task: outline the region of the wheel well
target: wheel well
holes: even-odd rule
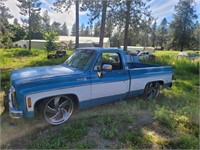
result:
[[[64,96],[66,96],[70,97],[73,101],[75,105],[75,109],[78,109],[79,107],[79,102],[78,97],[74,94],[67,94]],[[53,96],[49,97],[43,98],[37,101],[34,106],[35,114],[37,112],[38,114],[39,110],[39,107],[42,102],[46,99],[48,99],[53,97],[55,96]],[[59,95],[54,95],[57,96]]]
[[[164,81],[157,81],[159,84],[163,86],[164,85]]]
[[[75,109],[78,109],[79,107],[79,102],[78,97],[74,94],[68,94],[64,96],[70,96],[68,97],[72,98],[73,101],[75,105]]]
[[[145,86],[145,90],[146,88],[146,86],[150,83],[154,82],[158,82],[159,84],[159,85],[163,86],[164,85],[164,81],[160,80],[161,81],[154,81],[148,82]]]

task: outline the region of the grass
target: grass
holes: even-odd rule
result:
[[[3,141],[1,148],[7,148],[12,149],[16,148],[31,149],[128,149],[126,148],[135,149],[199,149],[199,77],[199,61],[193,61],[186,59],[177,59],[178,51],[158,51],[154,54],[158,57],[150,63],[165,65],[172,65],[174,71],[172,88],[168,88],[161,90],[160,95],[155,99],[150,101],[145,100],[140,97],[133,98],[125,101],[121,101],[77,111],[68,122],[60,126],[46,126],[36,119],[28,120],[16,120],[8,119],[8,113],[4,112],[1,116],[1,121],[2,135],[0,140]],[[2,58],[0,61],[1,72],[2,90],[5,86],[9,86],[10,71],[13,69],[30,66],[52,65],[61,63],[67,58],[47,60],[45,50],[33,50],[29,51],[22,49],[14,49],[6,50],[0,49],[0,54]],[[68,56],[71,54],[71,51],[67,52]],[[2,105],[2,100],[0,104]]]
[[[57,149],[55,148],[63,149],[67,149],[76,145],[71,145],[71,142],[79,141],[80,139],[86,135],[87,135],[87,127],[85,122],[79,121],[77,122],[72,122],[66,126],[64,128],[63,126],[58,129],[58,128],[54,131],[53,129],[51,133],[51,134],[46,135],[44,136],[46,137],[42,136],[33,141],[29,146],[30,149]],[[91,145],[85,145],[87,144],[86,142],[83,146],[89,147]],[[81,147],[81,145],[77,146],[79,147],[79,146]]]

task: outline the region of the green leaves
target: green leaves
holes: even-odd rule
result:
[[[55,50],[56,46],[55,40],[57,39],[57,32],[56,32],[53,30],[52,30],[49,32],[44,33],[44,37],[46,41],[47,39],[46,49],[48,52],[54,50]]]
[[[175,7],[176,14],[174,14],[173,20],[170,26],[172,28],[173,32],[173,45],[180,49],[182,52],[185,48],[189,48],[191,44],[190,41],[191,41],[193,29],[195,24],[194,23],[194,22],[197,18],[195,7],[195,4],[193,0],[180,0],[178,4]]]

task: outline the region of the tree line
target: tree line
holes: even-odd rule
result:
[[[127,46],[150,46],[162,49],[175,49],[179,50],[190,49],[198,49],[200,40],[200,24],[197,20],[197,15],[195,7],[196,5],[195,0],[180,0],[174,7],[175,12],[173,15],[172,20],[168,21],[165,17],[158,25],[157,20],[158,19],[153,16],[147,3],[147,1],[137,0],[117,0],[113,1],[103,0],[86,0],[82,1],[78,0],[56,0],[53,4],[52,9],[59,12],[68,11],[74,4],[76,7],[76,21],[72,27],[71,33],[69,33],[66,23],[62,24],[54,21],[51,25],[50,22],[50,18],[47,10],[41,15],[41,7],[42,3],[38,0],[19,0],[17,5],[20,9],[20,13],[23,17],[21,19],[22,25],[18,23],[17,18],[12,25],[7,20],[13,17],[10,13],[8,8],[4,5],[7,0],[0,0],[0,47],[9,47],[12,42],[22,39],[44,39],[46,34],[45,33],[55,32],[59,35],[70,35],[76,36],[76,47],[78,47],[79,40],[79,36],[95,36],[100,37],[99,42],[99,46],[102,47],[104,37],[110,37],[111,47],[119,47],[123,44],[125,52],[127,50]],[[79,25],[79,11],[87,11],[90,18],[87,25],[83,24]],[[29,50],[31,47],[31,42],[29,45]]]

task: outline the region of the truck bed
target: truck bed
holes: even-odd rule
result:
[[[152,64],[138,63],[128,63],[129,68],[130,72],[130,75],[131,79],[134,78],[142,78],[150,76],[165,75],[170,75],[174,74],[172,72],[172,67],[170,66],[165,66]]]
[[[136,78],[138,76],[139,78],[143,77],[159,75],[164,74],[164,75],[173,74],[172,71],[172,67],[170,66],[166,66],[153,64],[137,63],[128,63],[129,71],[130,69],[130,74],[131,78]]]
[[[144,91],[146,84],[152,82],[156,81],[158,82],[165,87],[169,87],[173,84],[171,83],[173,71],[172,73],[172,67],[170,66],[166,66],[150,64],[138,63],[128,63],[129,69],[130,81],[131,79],[130,86],[130,90],[129,97],[136,96],[144,93]]]

